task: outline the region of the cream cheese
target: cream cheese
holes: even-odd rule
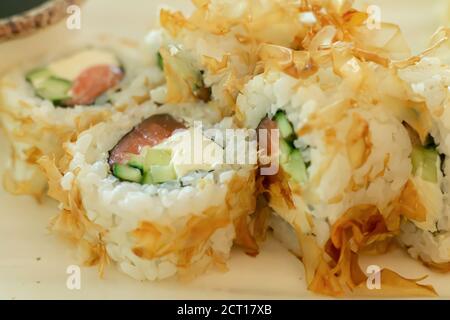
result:
[[[63,59],[51,63],[48,67],[49,70],[54,76],[72,81],[76,79],[83,71],[95,66],[100,65],[106,65],[117,66],[121,65],[115,55],[107,51],[98,49],[87,49],[73,55]]]
[[[223,164],[224,155],[224,151],[218,144],[204,136],[200,130],[193,128],[191,129],[177,132],[165,141],[153,148],[160,149],[168,149],[172,150],[172,157],[171,162],[178,177],[182,177],[194,171],[209,171]]]

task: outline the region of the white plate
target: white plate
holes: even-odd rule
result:
[[[318,298],[305,289],[303,266],[274,240],[269,240],[263,245],[261,253],[257,258],[248,257],[239,250],[234,250],[229,265],[229,272],[223,274],[212,271],[187,284],[168,281],[158,283],[138,282],[121,274],[112,265],[108,268],[104,279],[99,279],[95,268],[81,268],[81,290],[69,290],[66,285],[68,277],[67,268],[77,262],[69,245],[56,239],[48,233],[46,227],[50,218],[57,213],[56,204],[49,200],[39,205],[31,198],[10,196],[0,189],[0,299],[223,299],[279,299]],[[34,54],[39,54],[55,45],[61,46],[68,42],[77,41],[93,34],[110,33],[141,38],[149,27],[154,26],[159,1],[137,0],[118,1],[90,0],[82,10],[82,31],[66,31],[64,24],[53,27],[32,37],[0,45],[0,71],[29,57],[31,47]],[[363,260],[363,265],[374,264],[389,267],[407,277],[418,278],[426,274],[431,276],[423,282],[433,284],[442,297],[450,298],[450,276],[432,273],[419,263],[409,258],[398,249],[387,255]],[[408,3],[409,12],[398,10],[408,17],[396,16],[386,5],[388,0],[378,0],[388,20],[400,22],[408,34],[417,36],[416,48],[422,45],[438,24],[435,16],[425,15],[427,0],[416,0],[417,6],[411,5],[412,1],[395,0],[397,9],[399,2]],[[7,158],[8,148],[4,137],[0,134],[0,166],[2,172]],[[187,1],[178,0],[165,1],[169,6],[190,10]]]

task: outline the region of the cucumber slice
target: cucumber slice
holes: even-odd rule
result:
[[[279,156],[280,162],[281,163],[283,164],[288,162],[289,160],[290,155],[294,150],[294,149],[288,142],[283,139],[280,139],[279,144],[280,152]]]
[[[72,83],[66,80],[54,77],[50,77],[43,82],[36,90],[36,94],[42,98],[53,101],[62,101],[70,98],[69,91],[72,87]]]
[[[113,172],[114,176],[115,176],[121,180],[126,181],[139,183],[142,179],[142,174],[140,170],[135,168],[133,168],[127,165],[118,164],[114,164],[113,168]]]
[[[421,167],[423,162],[423,148],[421,147],[417,147],[417,146],[413,148],[411,155],[412,167],[412,171],[413,175],[416,175],[418,171]]]
[[[287,163],[282,164],[282,168],[290,175],[292,179],[299,183],[305,183],[307,180],[307,175],[306,166],[300,151],[298,150],[294,150],[290,155]]]
[[[152,166],[156,165],[161,166],[166,166],[170,164],[172,156],[172,151],[169,149],[159,149],[153,148],[147,150],[145,156],[144,167],[144,171],[148,171],[151,167]]]
[[[30,82],[33,86],[35,88],[39,88],[42,84],[43,83],[52,76],[52,74],[48,69],[42,68],[37,69],[33,70],[26,75],[26,80]]]
[[[295,133],[293,128],[290,122],[287,118],[284,112],[279,112],[275,115],[274,119],[276,122],[280,131],[280,135],[282,138],[287,140],[292,138],[295,137]]]
[[[144,173],[141,184],[147,184],[149,185],[154,184],[154,181],[150,171],[149,171],[145,173]]]
[[[424,160],[422,170],[422,178],[427,181],[434,183],[437,183],[438,177],[438,167],[437,163],[438,157],[439,156],[437,151],[432,149],[425,149],[424,154]]]
[[[414,147],[411,155],[412,165],[412,173],[415,175],[421,174],[422,179],[433,183],[437,183],[438,177],[438,165],[437,161],[439,156],[438,152],[434,149],[429,149],[418,146]]]
[[[164,61],[162,56],[160,52],[157,52],[157,64],[161,71],[164,71]]]
[[[144,164],[143,157],[140,155],[131,155],[130,159],[127,164],[128,166],[141,170],[141,171],[144,170]]]
[[[165,166],[163,165],[152,165],[150,169],[151,174],[153,181],[153,183],[157,184],[166,182],[174,180],[178,179],[177,178],[176,174],[172,165]]]

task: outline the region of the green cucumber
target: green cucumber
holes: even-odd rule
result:
[[[160,52],[157,52],[157,64],[161,71],[164,71],[164,61],[162,56]]]
[[[411,154],[412,170],[413,175],[416,175],[418,170],[421,168],[423,161],[423,149],[422,147],[418,147],[416,146],[415,148],[414,146]]]
[[[51,72],[47,69],[43,68],[38,68],[40,69],[35,69],[29,72],[26,76],[26,80],[30,82],[33,86],[35,88],[39,88],[41,85],[43,83],[52,76]]]
[[[121,180],[126,181],[140,183],[142,179],[142,174],[140,170],[129,166],[128,165],[118,164],[114,164],[113,167],[113,172],[114,176],[115,176]]]
[[[295,137],[295,133],[293,127],[290,122],[287,118],[285,114],[285,113],[280,111],[275,115],[274,119],[278,126],[280,133],[281,138],[285,139],[286,140],[290,140]]]
[[[294,150],[294,149],[288,142],[283,139],[280,139],[279,144],[280,153],[279,154],[280,163],[287,163],[289,160],[290,155]]]
[[[153,182],[153,183],[157,184],[166,182],[174,180],[178,179],[177,178],[176,174],[172,165],[152,165],[150,169],[151,174]]]
[[[412,173],[415,175],[419,174],[419,169],[421,169],[420,173],[422,178],[426,181],[433,183],[437,183],[438,177],[438,165],[437,161],[439,157],[437,150],[418,146],[414,147],[411,155],[412,165]]]
[[[70,98],[69,92],[72,86],[72,84],[70,81],[58,78],[52,76],[47,79],[36,88],[36,94],[42,98],[52,101],[61,101],[66,100]]]
[[[144,164],[143,157],[140,155],[131,155],[130,159],[127,164],[128,166],[141,170],[141,171],[144,170]]]
[[[438,168],[437,161],[439,157],[438,153],[436,150],[432,149],[425,149],[424,154],[424,160],[422,170],[422,178],[427,181],[434,183],[437,183],[438,177]]]
[[[281,166],[286,173],[290,175],[291,179],[299,183],[304,183],[307,179],[307,172],[306,165],[301,154],[300,150],[295,149],[292,143],[296,136],[293,127],[290,122],[287,118],[285,113],[279,110],[273,118],[276,123],[280,133],[279,150],[280,148],[280,162]]]
[[[144,171],[148,171],[151,167],[152,166],[157,165],[162,166],[166,166],[170,164],[172,156],[172,151],[169,149],[163,149],[151,148],[146,151],[145,156],[144,167]]]
[[[305,183],[307,180],[307,173],[306,166],[300,151],[299,150],[295,150],[290,154],[289,159],[286,163],[282,163],[281,165],[284,170],[290,175],[292,179],[299,183]]]
[[[141,183],[144,184],[150,185],[154,184],[154,181],[150,171],[148,171],[144,173]]]

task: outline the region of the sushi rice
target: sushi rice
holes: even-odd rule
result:
[[[26,194],[40,198],[45,191],[47,184],[45,176],[37,164],[37,160],[43,155],[54,155],[58,160],[63,155],[63,143],[74,139],[79,133],[93,125],[106,120],[113,114],[129,107],[137,106],[150,98],[148,91],[163,82],[163,74],[157,66],[156,61],[148,56],[140,44],[124,39],[117,39],[109,37],[101,37],[91,42],[57,51],[45,59],[37,59],[12,70],[0,79],[0,113],[1,123],[5,133],[12,146],[10,162],[4,178],[4,186],[6,190],[14,194]],[[31,85],[26,79],[26,74],[31,70],[61,58],[85,48],[93,48],[110,52],[115,55],[122,65],[125,71],[125,77],[121,82],[116,92],[109,94],[108,101],[100,102],[93,106],[78,105],[73,107],[60,107],[47,100],[36,95]]]

